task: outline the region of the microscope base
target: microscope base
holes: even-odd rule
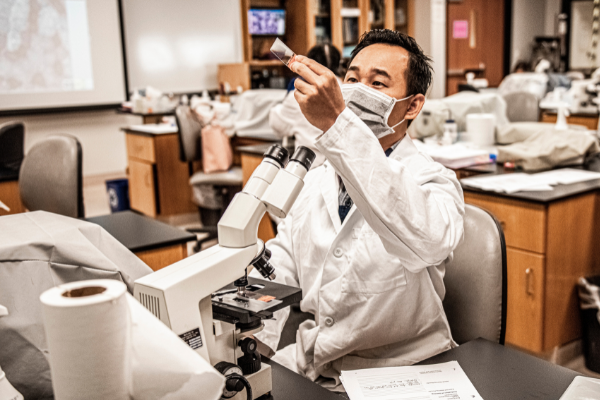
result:
[[[272,389],[272,379],[271,366],[265,363],[261,363],[261,370],[253,374],[245,376],[249,382],[252,388],[253,400],[265,394],[270,392]],[[246,400],[246,390],[244,390],[233,397],[232,400]]]

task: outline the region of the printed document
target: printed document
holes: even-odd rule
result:
[[[529,174],[525,173],[513,173],[487,176],[485,175],[461,179],[461,183],[471,187],[487,190],[500,192],[513,193],[521,191],[542,191],[553,190],[553,186],[560,184],[564,185],[599,179],[600,179],[600,173],[591,171],[568,168],[564,168],[540,173]]]
[[[456,360],[447,363],[419,366],[410,366],[367,369],[348,371],[342,371],[340,377],[346,391],[351,400],[456,400],[483,400]]]
[[[561,400],[585,400],[596,399],[600,398],[600,379],[597,379],[580,376],[576,376],[566,391],[560,399]]]

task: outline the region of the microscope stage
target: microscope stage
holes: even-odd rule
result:
[[[231,323],[238,323],[247,324],[258,319],[267,319],[272,318],[273,312],[299,302],[302,298],[302,291],[300,288],[284,285],[261,279],[248,277],[249,284],[246,289],[248,295],[248,299],[241,299],[237,294],[237,289],[233,283],[224,287],[214,294],[212,299],[213,309],[213,318]]]

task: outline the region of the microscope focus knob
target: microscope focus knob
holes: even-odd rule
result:
[[[256,340],[249,337],[245,338],[239,344],[244,355],[237,360],[238,364],[242,371],[244,375],[248,375],[260,371],[261,367],[261,357],[258,351],[258,346]]]

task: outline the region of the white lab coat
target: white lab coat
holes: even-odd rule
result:
[[[277,237],[266,244],[272,252],[271,261],[276,270],[277,282],[301,287],[303,291],[302,311],[315,314],[315,321],[306,321],[298,328],[296,348],[296,371],[315,381],[320,375],[336,379],[338,386],[340,370],[412,364],[455,346],[442,305],[445,292],[443,282],[445,262],[463,237],[464,201],[462,191],[454,173],[418,151],[407,134],[388,159],[370,129],[350,110],[346,109],[338,118],[334,126],[318,139],[316,146],[328,160],[322,167],[312,170],[307,174],[304,187],[287,218],[280,223]],[[277,348],[281,331],[289,314],[289,308],[275,313],[276,320],[266,321],[264,330],[255,336],[272,350]],[[342,225],[338,213],[338,183],[336,172],[341,176],[354,204]]]

